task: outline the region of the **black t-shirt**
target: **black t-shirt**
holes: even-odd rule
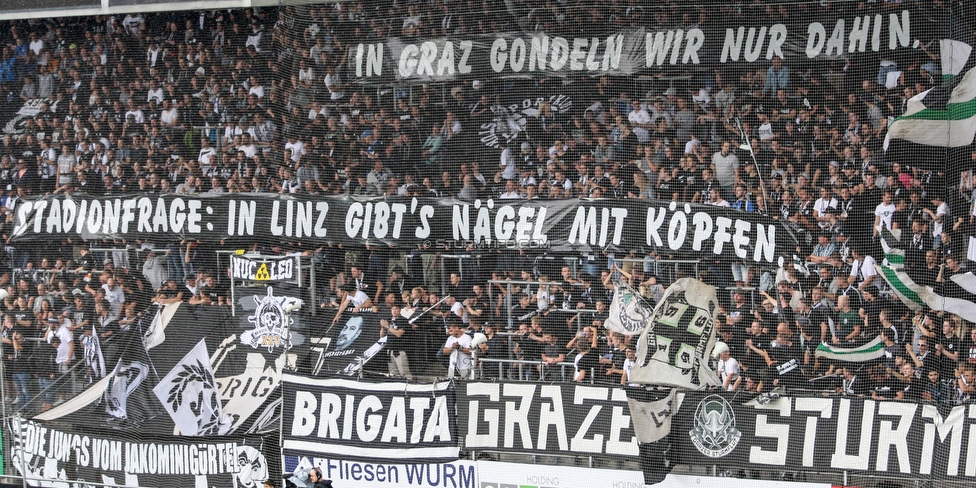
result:
[[[93,268],[94,270],[95,262],[94,258],[91,253],[88,253],[83,256],[79,256],[76,261],[77,267],[83,268],[86,271],[91,271]]]
[[[772,366],[774,373],[778,375],[781,381],[781,386],[792,387],[799,387],[804,380],[800,367],[803,361],[804,353],[799,341],[793,341],[790,346],[776,345],[768,349],[770,356],[776,361]]]
[[[937,341],[941,345],[943,351],[951,353],[960,353],[959,360],[964,362],[967,358],[963,352],[961,341],[958,337],[952,336],[943,336]],[[942,378],[953,378],[955,369],[958,363],[943,354],[940,356],[939,367],[940,374]]]
[[[866,377],[855,376],[853,382],[849,383],[847,387],[853,395],[860,396],[868,396],[871,392],[872,386],[870,380]]]
[[[814,333],[815,337],[819,333],[821,324],[824,323],[828,323],[834,315],[827,305],[820,303],[822,304],[816,304],[812,309],[810,315],[810,323],[813,329],[812,331],[808,331],[808,333]]]
[[[585,381],[591,379],[591,375],[596,376],[600,375],[603,368],[600,367],[599,358],[592,349],[591,351],[585,354],[578,355],[575,359],[576,372],[585,371],[586,375]]]
[[[778,98],[772,102],[770,107],[774,113],[778,114],[781,116],[787,116],[793,111],[799,109],[798,105],[795,100],[788,98],[781,100]]]
[[[922,397],[922,393],[924,390],[924,384],[922,380],[916,378],[909,383],[901,382],[901,384],[905,393],[904,398],[905,400],[914,401],[919,401]]]
[[[737,306],[733,303],[729,310],[729,317],[741,317],[739,324],[749,324],[753,319],[753,310],[748,303],[744,303],[740,306]]]
[[[86,320],[90,321],[87,327],[90,327],[92,323],[94,323],[96,319],[93,307],[86,303],[80,307],[73,306],[69,314],[73,326],[77,326],[81,324]]]
[[[206,294],[213,303],[217,303],[220,297],[224,297],[228,296],[229,288],[229,284],[223,283],[218,283],[213,286],[209,286],[202,289],[201,291]]]
[[[529,360],[536,361],[541,359],[543,347],[543,343],[533,339],[527,334],[525,338],[521,343],[524,356],[524,359]],[[536,333],[537,336],[541,336],[541,333]]]
[[[976,342],[971,339],[967,339],[964,343],[963,347],[961,351],[960,362],[965,362],[971,365],[976,365]]]
[[[386,348],[393,352],[406,351],[411,340],[411,337],[413,330],[407,320],[403,319],[398,319],[392,320],[387,318],[390,324],[390,329],[400,329],[404,330],[404,334],[402,336],[398,337],[391,333],[387,333],[387,337]]]
[[[488,350],[483,357],[494,359],[508,359],[508,355],[507,344],[504,338],[498,335],[496,335],[487,341]]]
[[[941,376],[941,370],[939,366],[940,365],[941,357],[937,355],[934,349],[933,350],[930,345],[930,350],[924,355],[920,355],[919,358],[922,362],[923,376],[927,375],[928,371],[939,371]],[[948,377],[952,378],[953,376]]]
[[[542,347],[542,354],[550,359],[555,358],[563,354],[565,354],[566,350],[563,346],[562,348],[557,341],[555,344],[544,343]]]

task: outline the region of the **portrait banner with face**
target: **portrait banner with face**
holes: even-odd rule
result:
[[[356,314],[348,313],[343,314],[338,322],[328,322],[324,329],[313,327],[309,329],[308,347],[306,356],[308,372],[314,375],[332,375],[336,374],[348,376],[357,374],[385,345],[386,339],[380,337],[379,317],[374,313]],[[380,367],[385,373],[386,367],[385,361]]]

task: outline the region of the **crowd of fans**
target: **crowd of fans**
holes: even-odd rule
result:
[[[460,2],[356,2],[250,10],[160,13],[4,22],[0,28],[0,111],[10,120],[0,145],[1,232],[9,237],[16,209],[24,198],[46,194],[191,193],[271,192],[296,195],[415,196],[516,199],[602,198],[676,200],[726,207],[776,218],[799,237],[802,264],[764,270],[743,262],[702,262],[667,275],[691,275],[735,292],[717,319],[725,346],[720,363],[727,388],[758,392],[778,386],[807,387],[810,378],[844,374],[843,393],[949,402],[966,401],[972,391],[976,352],[971,325],[942,312],[913,313],[888,293],[873,264],[881,260],[880,229],[902,233],[909,276],[947,296],[969,296],[947,278],[966,271],[965,238],[972,234],[975,175],[884,153],[880,148],[888,122],[905,111],[907,99],[939,82],[936,56],[923,49],[895,59],[861,58],[798,65],[777,57],[766,63],[684,73],[671,83],[655,75],[650,85],[628,77],[511,80],[469,79],[408,87],[356,85],[350,78],[349,46],[364,39],[473,35],[520,30],[566,33],[584,24],[595,32],[642,25],[673,26],[723,21],[702,5],[645,9],[636,2],[507,2],[507,6]],[[541,255],[518,251],[474,252],[459,261],[432,259],[439,249],[393,250],[259,242],[249,244],[265,253],[302,253],[321,267],[323,309],[367,311],[382,315],[393,375],[412,377],[409,366],[447,361],[452,371],[474,368],[472,350],[490,358],[532,361],[519,374],[526,378],[546,377],[546,365],[575,362],[575,379],[626,383],[635,340],[608,332],[602,325],[614,288],[623,283],[644,291],[652,303],[668,283],[651,273],[655,259],[696,257],[641,248],[574,257],[573,267],[539,265]],[[35,377],[43,385],[83,356],[84,346],[126,331],[152,305],[182,301],[195,306],[227,306],[229,289],[214,252],[228,243],[177,241],[161,235],[158,242],[52,241],[6,248],[4,342],[11,401],[29,396]],[[855,367],[819,362],[812,354],[818,344],[860,346],[880,334],[885,339],[886,360]],[[541,96],[518,129],[488,148],[478,130],[508,112],[514,92]],[[757,15],[784,20],[791,12],[757,5],[715,7],[732,19]],[[33,338],[56,345],[36,365],[28,364],[23,340]],[[570,87],[586,102],[555,108],[546,99],[556,87]],[[399,311],[440,303],[421,321],[398,325]],[[839,7],[854,11],[884,8],[852,1]],[[471,332],[483,329],[487,340],[473,345]],[[423,326],[424,341],[411,340],[411,330]],[[518,280],[515,289],[493,281]]]

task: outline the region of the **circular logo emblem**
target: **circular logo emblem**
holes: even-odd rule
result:
[[[569,96],[558,94],[547,97],[526,98],[520,101],[505,105],[499,104],[491,106],[492,120],[481,125],[479,129],[479,136],[482,143],[490,148],[498,148],[501,142],[509,143],[515,140],[526,128],[528,124],[528,118],[538,117],[540,104],[544,101],[548,102],[554,114],[566,114],[572,106],[572,101]]]
[[[723,457],[732,452],[741,439],[741,432],[736,429],[736,423],[734,413],[730,404],[721,395],[708,395],[698,405],[694,417],[694,428],[689,432],[692,442],[700,452],[709,457],[716,458]]]

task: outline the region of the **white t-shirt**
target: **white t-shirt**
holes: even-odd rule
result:
[[[118,316],[120,307],[126,302],[124,291],[121,286],[116,285],[114,288],[110,289],[107,284],[103,284],[102,288],[105,294],[105,299],[109,302],[112,312]]]
[[[629,359],[625,359],[622,368],[625,371],[627,379],[630,379],[632,370],[636,362]],[[630,386],[639,386],[639,384],[631,382],[628,382],[627,385]]]
[[[875,208],[874,216],[879,217],[882,227],[891,230],[892,226],[893,213],[895,212],[896,208],[894,203],[886,205],[882,202]]]
[[[155,90],[151,89],[147,92],[147,102],[155,101],[157,103],[162,103],[164,95],[162,87],[157,87]]]
[[[450,311],[458,317],[463,319],[464,313],[465,315],[465,310],[461,302],[457,301],[451,307]]]
[[[740,373],[740,368],[739,364],[735,359],[730,357],[728,360],[719,360],[718,365],[718,372],[724,384],[728,379],[728,391],[733,391],[734,384]]]
[[[850,274],[851,278],[856,280],[860,277],[859,285],[864,283],[870,276],[876,276],[877,272],[875,265],[876,265],[876,260],[870,256],[865,256],[863,260],[855,260],[852,265],[851,273]]]
[[[201,148],[198,157],[198,161],[201,166],[209,167],[211,165],[215,163],[215,159],[217,152],[215,148],[211,147]]]
[[[649,113],[645,109],[641,108],[641,109],[631,111],[628,115],[628,121],[634,124],[635,126],[641,124],[647,124],[651,123],[651,118]]]
[[[341,80],[338,74],[325,75],[324,82],[330,92],[330,100],[338,100],[344,97],[344,93],[337,87],[341,86]],[[332,86],[338,89],[333,90]]]
[[[354,308],[362,306],[368,299],[368,295],[364,292],[360,290],[348,296],[349,300],[350,308]]]
[[[175,107],[168,110],[163,110],[160,114],[160,122],[165,125],[174,124],[178,119],[178,111]]]
[[[502,178],[506,180],[514,180],[517,176],[517,171],[516,162],[512,148],[507,147],[501,152],[500,165],[502,169]]]
[[[822,217],[831,209],[837,209],[837,200],[831,197],[826,199],[820,198],[815,202],[813,208],[815,212],[816,210],[818,216]],[[820,222],[820,226],[823,227],[829,224],[829,222]]]
[[[292,149],[292,154],[291,158],[293,162],[299,162],[300,158],[306,154],[305,146],[303,142],[297,139],[294,143],[288,141],[285,145],[285,149]]]
[[[470,348],[472,337],[464,333],[459,337],[449,336],[443,348],[453,348],[454,344],[460,344],[461,348],[453,349],[450,356],[449,372],[453,375],[456,370],[462,378],[466,371],[470,370],[473,366],[473,358],[471,354],[462,352],[462,348]]]
[[[935,212],[937,217],[940,217],[942,221],[933,221],[932,226],[932,233],[933,237],[939,237],[943,233],[944,225],[946,217],[949,213],[949,208],[946,202],[942,202],[938,207]]]
[[[56,364],[63,364],[68,361],[71,348],[71,344],[73,341],[73,333],[66,327],[62,326],[54,333],[61,341],[57,351]],[[52,336],[48,336],[47,342],[50,343]]]
[[[39,56],[44,47],[44,43],[43,39],[39,38],[34,40],[29,43],[29,48],[34,54]]]

